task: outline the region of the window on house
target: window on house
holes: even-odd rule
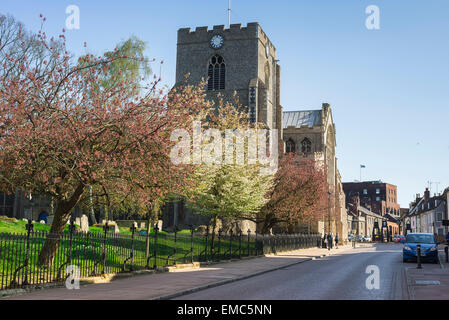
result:
[[[376,194],[380,194],[380,189],[378,187],[376,190]]]
[[[207,90],[225,90],[225,84],[226,66],[223,57],[217,54],[212,57],[209,62],[208,71],[208,83]]]
[[[367,189],[363,189],[363,194],[366,195],[367,195]]]
[[[381,200],[380,197],[376,197],[376,201],[380,202],[379,201]]]
[[[304,153],[310,153],[311,151],[311,141],[307,138],[305,138],[301,143],[301,151]]]
[[[286,152],[289,153],[294,153],[295,151],[295,144],[290,138],[286,143]]]

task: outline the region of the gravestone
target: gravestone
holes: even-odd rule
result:
[[[146,224],[144,223],[146,222],[141,222],[140,225],[140,229],[145,229]]]
[[[40,224],[46,224],[46,223],[43,219],[42,221],[41,219]]]
[[[115,232],[116,234],[120,232],[118,225],[116,223],[113,225],[114,230],[114,234]]]
[[[162,231],[163,225],[163,220],[158,220],[157,226],[159,231]]]
[[[85,233],[89,232],[89,226],[88,217],[86,215],[82,215],[80,221],[81,232]]]
[[[75,220],[75,224],[79,226],[81,226],[81,221],[80,217],[77,217]]]

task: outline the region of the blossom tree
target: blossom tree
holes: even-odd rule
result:
[[[282,224],[288,228],[296,225],[299,223],[318,221],[323,215],[328,207],[328,186],[326,176],[326,168],[318,162],[297,155],[293,153],[286,153],[281,160],[279,168],[274,178],[274,187],[269,194],[269,200],[262,209],[258,217],[262,227],[262,233],[267,233],[270,229],[276,225]]]
[[[55,203],[55,215],[50,233],[55,236],[48,237],[39,255],[39,264],[48,266],[52,264],[59,242],[57,235],[62,233],[74,207],[84,198],[88,198],[91,187],[98,196],[107,196],[116,203],[130,201],[143,210],[148,209],[153,201],[177,187],[184,188],[189,171],[187,166],[172,166],[169,155],[172,144],[169,137],[172,130],[189,126],[193,115],[204,106],[204,97],[199,87],[181,87],[168,94],[158,88],[158,78],[148,84],[143,92],[140,81],[125,77],[117,81],[110,81],[106,87],[98,85],[101,79],[106,79],[111,72],[110,64],[120,59],[137,59],[133,57],[111,54],[98,57],[91,55],[85,56],[82,64],[74,63],[67,51],[55,50],[54,39],[48,40],[46,34],[40,30],[37,37],[42,56],[52,57],[52,65],[45,59],[37,64],[26,54],[17,57],[9,54],[5,46],[0,46],[0,56],[4,56],[5,64],[15,65],[15,72],[0,75],[0,183],[2,188],[12,191],[18,188],[29,193],[45,194],[53,198]],[[63,33],[59,38],[65,48],[65,37]],[[22,46],[28,45],[23,37]]]

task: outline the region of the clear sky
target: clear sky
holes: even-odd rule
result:
[[[343,182],[359,179],[360,163],[365,165],[362,180],[380,180],[397,185],[400,204],[405,208],[417,192],[422,194],[429,181],[439,182],[439,192],[449,185],[449,0],[299,0],[232,0],[232,23],[259,22],[276,47],[282,70],[281,102],[285,110],[319,109],[324,101],[331,104],[337,131],[337,154]],[[162,74],[164,84],[173,85],[175,78],[177,29],[183,27],[210,26],[227,23],[227,0],[158,1],[148,0],[107,1],[45,0],[1,0],[0,13],[10,13],[34,32],[40,27],[39,13],[47,17],[45,29],[49,35],[58,35],[65,25],[67,6],[74,4],[80,8],[80,29],[67,31],[68,47],[76,56],[85,52],[83,44],[86,40],[89,52],[101,54],[133,34],[148,43],[147,56],[163,61]],[[367,30],[365,7],[376,4],[380,10],[380,30]],[[153,72],[160,74],[159,64],[154,64]],[[437,191],[435,183],[432,187],[433,194]]]

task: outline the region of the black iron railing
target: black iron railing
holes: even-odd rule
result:
[[[304,248],[316,247],[320,242],[320,236],[316,234],[274,235],[262,235],[248,231],[245,235],[241,232],[225,234],[221,229],[213,236],[208,232],[204,235],[196,234],[193,229],[171,233],[162,232],[155,226],[150,234],[144,235],[137,234],[135,228],[131,228],[131,234],[119,234],[112,232],[106,223],[102,233],[79,233],[72,222],[66,233],[56,235],[45,232],[33,231],[33,222],[29,221],[23,233],[0,233],[0,290],[58,282],[64,282],[76,268],[81,278],[99,275],[141,270],[175,265],[181,263],[206,262],[215,262],[225,260],[236,259]],[[47,238],[59,239],[58,245],[51,266],[40,266],[38,262],[39,255]]]

